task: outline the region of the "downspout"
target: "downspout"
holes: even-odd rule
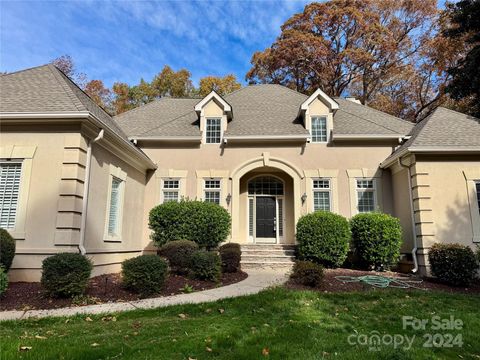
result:
[[[87,154],[85,175],[84,190],[83,194],[82,215],[82,219],[80,231],[80,239],[78,247],[81,254],[84,255],[86,254],[86,250],[84,246],[85,242],[85,238],[87,215],[87,210],[89,194],[90,176],[91,165],[92,151],[92,145],[96,142],[102,139],[104,135],[104,129],[101,129],[97,137],[89,142],[87,148]]]
[[[417,250],[418,250],[417,243],[417,237],[415,225],[415,220],[413,202],[412,192],[411,171],[410,167],[405,165],[401,162],[401,158],[398,158],[398,162],[399,166],[405,169],[407,169],[408,173],[409,199],[411,210],[412,232],[413,237],[414,247],[412,250],[412,255],[414,263],[414,267],[412,270],[413,273],[416,273],[418,271],[418,267]]]

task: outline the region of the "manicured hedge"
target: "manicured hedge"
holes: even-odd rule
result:
[[[169,263],[170,267],[174,272],[183,274],[187,272],[191,261],[191,256],[197,249],[198,251],[198,246],[195,242],[187,240],[175,240],[167,243],[161,247],[158,251],[159,256],[167,258]]]
[[[57,297],[71,297],[83,294],[85,290],[92,271],[92,262],[86,257],[78,253],[59,253],[43,260],[42,265],[42,271],[41,284],[49,295]]]
[[[296,261],[294,265],[290,279],[295,282],[295,283],[312,287],[319,287],[322,283],[324,275],[324,269],[322,265],[313,262],[307,261]]]
[[[241,248],[239,244],[235,243],[228,243],[223,245],[219,248],[220,258],[221,256],[222,270],[224,272],[231,273],[236,272],[240,270],[241,252]]]
[[[210,251],[200,250],[193,253],[191,259],[191,263],[190,267],[193,277],[200,280],[219,281],[221,274],[221,263],[220,258],[216,252]]]
[[[156,255],[142,255],[137,257],[125,260],[122,264],[122,280],[125,287],[143,296],[151,295],[160,292],[164,284],[167,274],[168,266],[165,260]]]
[[[448,284],[456,286],[469,286],[475,278],[479,267],[476,256],[470,247],[454,243],[456,244],[436,244],[432,246],[428,254],[428,258],[430,263],[432,275],[439,278],[442,281]]]
[[[302,216],[297,223],[297,240],[298,244],[297,249],[297,255],[300,260],[312,261],[328,267],[337,267],[343,264],[347,256],[351,236],[349,224],[346,218],[340,215],[324,211],[319,211]]]
[[[170,241],[181,239],[190,240],[196,243],[202,248],[210,249],[215,248],[222,242],[226,240],[230,230],[231,220],[229,213],[222,207],[212,203],[197,201],[184,200],[179,202],[167,202],[156,207],[151,210],[149,216],[149,227],[153,230],[152,239],[157,246],[161,246]]]
[[[402,242],[402,230],[399,219],[387,214],[377,212],[358,214],[351,219],[352,243],[354,251],[358,258],[361,266],[372,269],[380,270],[387,269],[398,262],[400,255],[400,250]]]
[[[0,296],[2,296],[7,289],[8,285],[8,278],[7,273],[3,267],[4,266],[0,266]]]
[[[3,267],[6,273],[10,269],[15,253],[16,246],[15,241],[8,231],[0,227],[0,266],[4,266]]]

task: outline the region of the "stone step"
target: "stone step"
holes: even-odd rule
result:
[[[242,260],[241,264],[241,268],[244,269],[253,269],[274,268],[292,268],[294,263],[292,262],[277,262],[273,261],[255,262],[243,262]]]
[[[293,250],[295,249],[295,245],[291,245],[273,244],[250,244],[246,245],[242,245],[241,247],[242,251],[247,250]]]
[[[280,255],[276,256],[254,255],[242,255],[241,260],[243,262],[256,262],[260,263],[267,262],[292,262],[294,261],[294,257],[288,256],[284,256]]]
[[[281,256],[279,255],[288,256],[294,256],[296,251],[292,250],[285,250],[281,249],[265,250],[260,249],[248,250],[242,249],[242,256],[244,255],[248,256],[249,255],[253,255],[274,256]]]

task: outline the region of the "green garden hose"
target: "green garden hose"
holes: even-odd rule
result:
[[[365,284],[370,285],[377,288],[388,288],[386,287],[394,288],[398,288],[402,289],[411,288],[422,289],[414,285],[422,282],[422,280],[405,280],[401,278],[396,278],[383,276],[373,275],[368,275],[366,276],[357,276],[359,277],[351,276],[336,276],[335,278],[340,281],[347,283],[359,282]]]

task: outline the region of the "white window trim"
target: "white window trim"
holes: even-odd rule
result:
[[[325,144],[329,142],[329,135],[330,131],[329,126],[329,119],[328,114],[324,114],[322,115],[311,115],[310,118],[310,127],[311,143],[316,144]],[[325,141],[314,141],[313,138],[313,119],[316,118],[324,118],[325,120],[325,125],[326,137]]]
[[[377,187],[375,178],[356,178],[355,181],[356,204],[356,208],[357,214],[361,213],[365,213],[374,212],[378,209],[377,202],[378,204],[377,197]],[[373,193],[373,206],[374,206],[373,210],[365,212],[360,212],[359,209],[359,193],[367,193],[365,192]],[[371,188],[359,188],[357,182],[358,180],[363,181],[372,181],[373,187]]]
[[[326,179],[330,180],[330,212],[335,213],[339,213],[338,204],[338,170],[336,169],[327,169],[319,168],[321,169],[304,170],[306,181],[307,200],[305,205],[307,210],[312,212],[314,211],[313,186],[313,180],[322,179]]]
[[[464,175],[466,182],[467,194],[470,211],[471,224],[472,228],[472,243],[480,243],[480,213],[478,205],[477,193],[476,188],[476,183],[480,182],[480,168],[471,168],[463,170]]]
[[[224,129],[223,120],[223,116],[209,116],[205,117],[205,130],[203,136],[203,143],[206,145],[218,145],[222,143],[223,139]],[[208,120],[213,120],[211,119],[219,120],[220,126],[220,138],[218,143],[207,143],[207,134]]]
[[[367,169],[350,169],[346,170],[349,179],[350,201],[350,206],[351,210],[350,212],[352,217],[359,213],[358,210],[358,199],[357,184],[357,180],[373,180],[375,192],[374,193],[374,197],[375,211],[383,211],[383,198],[382,175],[382,170],[378,169]]]
[[[7,229],[14,239],[19,240],[25,240],[26,236],[26,225],[28,204],[31,178],[33,161],[34,156],[36,152],[36,146],[25,146],[9,145],[9,146],[0,146],[0,161],[22,162],[21,177],[19,187],[19,195],[18,199],[15,223],[15,228]]]
[[[163,203],[163,180],[173,180],[171,179],[179,180],[179,184],[180,188],[179,193],[179,199],[185,198],[186,194],[186,179],[188,174],[188,170],[166,169],[160,169],[155,172],[156,181],[155,196],[156,202],[157,200],[159,205]]]
[[[181,199],[181,195],[180,191],[182,184],[181,185],[182,181],[180,178],[162,178],[161,181],[161,195],[160,202],[161,204],[165,203],[165,195],[164,197],[165,192],[177,192],[177,201],[178,203]],[[178,181],[178,187],[176,188],[165,188],[164,185],[166,181]]]
[[[311,211],[313,212],[317,211],[315,209],[315,205],[314,196],[315,192],[325,192],[329,193],[329,209],[328,211],[332,212],[333,207],[332,206],[332,178],[323,177],[321,178],[313,178],[312,181],[312,204]],[[315,180],[321,180],[325,181],[325,180],[329,182],[329,188],[316,188],[313,186]]]
[[[220,205],[226,209],[228,209],[231,204],[227,204],[226,197],[229,192],[229,170],[219,170],[211,169],[209,170],[196,170],[196,179],[197,183],[196,192],[196,199],[203,201],[204,199],[204,190],[205,180],[220,180],[220,187],[221,191],[220,198]]]
[[[108,187],[105,217],[104,242],[121,242],[122,240],[123,223],[124,203],[126,183],[127,177],[127,173],[120,168],[110,164],[110,173],[108,177]],[[117,234],[109,234],[109,222],[110,208],[112,188],[112,182],[114,178],[121,180],[118,193],[119,193],[119,206],[118,213]]]
[[[222,188],[222,179],[220,178],[204,178],[203,181],[203,201],[207,201],[206,198],[206,192],[218,192],[219,194],[219,201],[218,205],[222,205],[222,199],[223,195]],[[219,187],[217,188],[206,188],[206,181],[218,181],[219,183]]]

